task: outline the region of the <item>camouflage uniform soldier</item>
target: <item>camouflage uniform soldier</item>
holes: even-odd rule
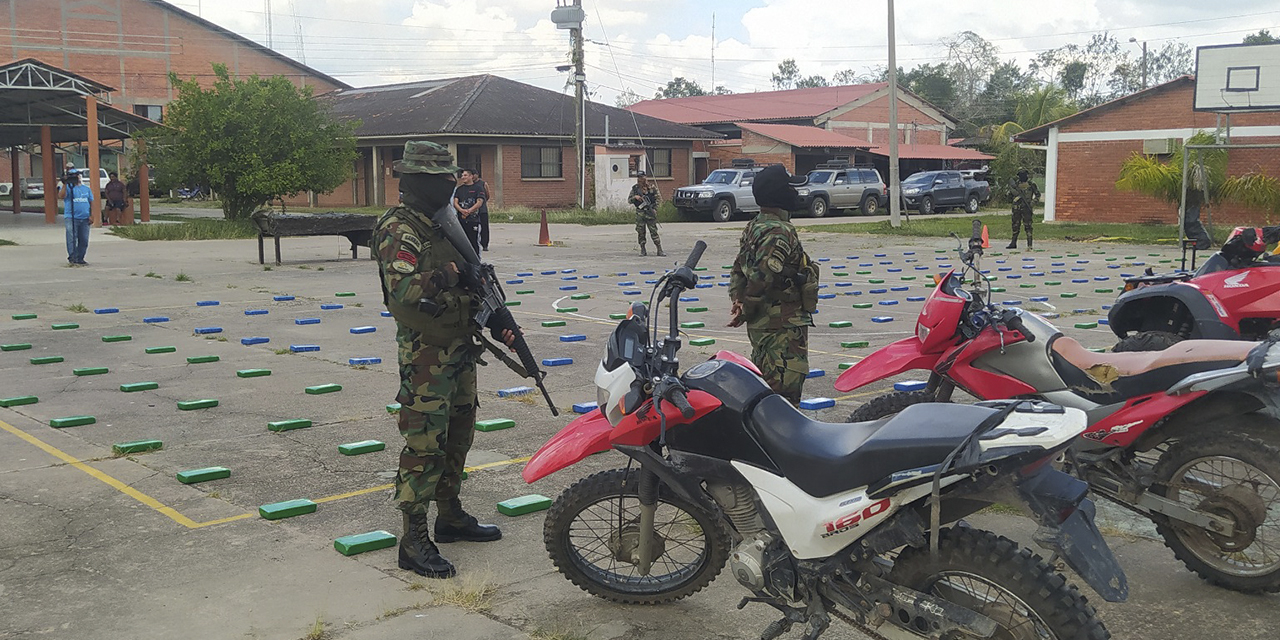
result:
[[[398,428],[406,443],[400,455],[395,495],[403,514],[404,530],[399,549],[399,567],[428,577],[447,578],[456,574],[454,566],[439,553],[428,532],[428,507],[433,500],[438,506],[434,530],[437,542],[498,540],[502,535],[497,526],[480,524],[463,510],[458,496],[463,468],[472,441],[477,403],[475,364],[479,354],[473,294],[464,287],[458,266],[467,264],[431,219],[431,214],[449,203],[457,170],[447,149],[430,142],[407,142],[403,158],[394,168],[402,174],[400,185],[404,203],[387,211],[376,226],[373,244],[377,256],[386,305],[396,321],[400,376]]]
[[[752,348],[751,358],[773,390],[798,406],[809,369],[807,357],[808,327],[813,325],[811,314],[816,310],[819,270],[803,250],[795,229],[789,220],[791,211],[800,208],[795,184],[803,184],[804,178],[791,178],[783,167],[776,165],[767,168],[755,177],[752,190],[762,210],[745,229],[740,239],[740,250],[731,271],[730,296],[733,303],[729,327],[746,323]]]
[[[1036,184],[1030,181],[1028,171],[1024,169],[1020,169],[1017,174],[1017,178],[1008,187],[1007,194],[1012,202],[1012,216],[1011,220],[1012,238],[1006,249],[1017,249],[1017,241],[1020,229],[1020,225],[1025,226],[1027,241],[1027,248],[1031,249],[1033,245],[1033,204],[1040,199],[1040,192]]]
[[[637,174],[637,182],[631,189],[628,201],[636,207],[636,228],[640,249],[640,255],[647,256],[645,229],[647,229],[657,249],[657,256],[667,256],[663,250],[657,227],[656,209],[660,199],[660,193],[656,186],[648,182],[646,173],[642,171]]]

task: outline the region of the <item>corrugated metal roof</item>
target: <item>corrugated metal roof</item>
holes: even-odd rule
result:
[[[915,144],[898,144],[899,159],[967,160],[991,160],[995,157],[971,149],[941,145]],[[889,153],[889,145],[877,145],[870,149],[870,153],[887,157]]]
[[[736,123],[740,128],[789,144],[794,147],[807,148],[870,148],[876,146],[865,140],[843,135],[838,132],[811,126],[781,124]]]
[[[693,125],[770,120],[791,120],[816,117],[887,87],[887,82],[866,84],[725,95],[715,95],[642,101],[631,106],[630,111],[674,122]]]
[[[357,137],[401,137],[417,135],[499,135],[553,137],[573,137],[575,123],[574,100],[571,96],[497,76],[485,74],[448,79],[336,91],[325,96],[334,115],[346,119],[358,119],[362,122],[356,131]],[[590,138],[604,138],[606,115],[609,121],[609,136],[614,141],[630,140],[719,139],[719,134],[588,101],[586,108],[587,133]]]

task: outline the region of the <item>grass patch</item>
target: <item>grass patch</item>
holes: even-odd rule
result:
[[[622,210],[568,209],[547,209],[548,224],[574,224],[590,226],[599,225],[635,225],[635,213],[633,209]],[[542,209],[522,207],[512,207],[501,209],[490,209],[490,221],[495,223],[540,224]],[[709,216],[696,218],[683,218],[669,201],[659,205],[656,218],[660,224],[709,219]],[[383,207],[341,208],[342,213],[352,213],[381,216],[387,209]]]
[[[80,303],[77,303],[66,307],[66,310],[73,313],[88,313],[89,309],[84,305]]]
[[[317,617],[314,623],[299,640],[323,640],[329,636],[324,622],[321,617]]]
[[[270,266],[263,266],[263,271],[266,272],[272,271],[274,269]]]
[[[996,503],[989,506],[982,510],[981,513],[988,514],[1011,515],[1017,516],[1024,515],[1022,510],[1008,505]]]
[[[1177,225],[1126,223],[1082,223],[1058,222],[1043,224],[1041,216],[1036,215],[1035,236],[1036,240],[1062,240],[1082,242],[1110,242],[1126,244],[1177,244]],[[799,228],[806,232],[819,232],[944,238],[953,232],[963,238],[969,235],[972,216],[957,215],[953,217],[903,220],[901,228],[893,229],[888,221],[805,226]],[[988,227],[993,248],[1004,243],[1008,235],[1010,214],[976,215]],[[1230,229],[1220,226],[1213,231],[1215,245],[1224,242]]]
[[[176,223],[156,223],[114,227],[109,233],[117,236],[138,241],[166,240],[168,241],[193,240],[244,239],[257,237],[257,229],[250,220],[237,220],[233,221],[214,219],[199,219]]]
[[[286,347],[284,348],[274,349],[273,352],[276,355],[284,355],[292,353],[291,349]]]
[[[421,602],[415,604],[394,608],[385,609],[376,619],[381,620],[396,617],[405,613],[426,608],[430,604],[425,602]],[[422,588],[426,588],[425,584]]]
[[[587,636],[576,632],[560,630],[552,630],[540,628],[536,628],[528,634],[534,640],[587,640]]]
[[[432,604],[455,606],[473,613],[483,613],[491,608],[493,597],[497,594],[498,586],[488,575],[465,574],[464,575],[447,581],[442,581],[426,585],[426,590],[433,595]]]
[[[5,239],[0,238],[0,246],[18,246],[18,243]]]
[[[302,264],[304,265],[300,265],[296,268],[304,270],[309,270],[311,267],[308,265]]]
[[[147,272],[144,277],[151,278],[159,279],[163,279],[163,276],[159,275],[154,272]]]
[[[190,282],[193,280],[186,274],[181,272],[175,276],[175,281],[180,282]]]

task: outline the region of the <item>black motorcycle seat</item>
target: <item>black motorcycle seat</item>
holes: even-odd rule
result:
[[[1190,340],[1177,343],[1163,351],[1149,352],[1097,353],[1088,350],[1071,338],[1057,336],[1047,345],[1053,367],[1071,391],[1093,402],[1109,404],[1148,394],[1166,390],[1185,377],[1198,373],[1237,366],[1257,343],[1225,340]]]
[[[760,401],[747,419],[747,426],[765,451],[789,480],[811,496],[824,497],[874,483],[896,472],[939,464],[985,419],[997,411],[991,408],[943,403],[914,404],[892,417],[861,423],[826,423],[813,420],[802,414],[781,396],[773,395]]]

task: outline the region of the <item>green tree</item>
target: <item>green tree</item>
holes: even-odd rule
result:
[[[918,66],[908,71],[898,70],[898,85],[906,88],[932,104],[945,110],[949,110],[954,102],[956,94],[956,86],[945,64],[930,64],[926,63]]]
[[[796,61],[792,58],[788,58],[779,63],[777,71],[771,75],[771,81],[772,85],[775,90],[785,90],[794,88],[797,82],[802,78]]]
[[[232,78],[225,65],[215,63],[213,85],[204,88],[196,79],[183,80],[173,73],[169,77],[179,96],[166,107],[165,127],[149,130],[143,135],[148,147],[148,161],[160,168],[161,175],[174,184],[206,185],[219,195],[226,219],[241,219],[272,200],[308,191],[329,192],[351,178],[356,153],[353,133],[359,122],[338,122],[313,95],[312,87],[298,87],[282,76]]]
[[[803,88],[826,87],[831,85],[824,76],[815,74],[798,79],[794,86],[798,89]]]
[[[717,85],[713,93],[715,95],[732,95],[734,91],[732,91],[723,85]]]
[[[836,73],[832,78],[833,85],[852,85],[865,84],[880,81],[874,74],[861,74],[853,69],[845,69]]]
[[[996,157],[989,167],[993,185],[1006,185],[1022,167],[1034,172],[1043,173],[1045,155],[1043,151],[1023,148],[1012,140],[1015,135],[1076,113],[1078,109],[1062,88],[1049,84],[1019,96],[1015,110],[1014,119],[993,128],[987,150]],[[992,193],[1003,193],[994,188]]]
[[[707,95],[707,91],[702,88],[696,81],[686,79],[683,77],[677,77],[668,82],[666,86],[658,90],[655,95],[655,99],[664,99],[685,97],[702,96]]]
[[[1148,52],[1145,73],[1148,87],[1164,83],[1181,76],[1193,73],[1194,65],[1193,50],[1185,42],[1171,41],[1159,49]],[[1144,64],[1141,54],[1137,54],[1134,58],[1118,63],[1111,72],[1110,88],[1112,97],[1117,97],[1133,93],[1143,88]]]
[[[998,48],[974,32],[966,30],[941,40],[941,44],[947,49],[947,56],[945,66],[947,74],[951,79],[955,91],[954,98],[949,103],[943,103],[938,105],[964,121],[969,121],[980,108],[978,99],[991,75],[999,67]]]
[[[978,102],[979,107],[972,116],[973,123],[981,127],[1009,122],[1016,119],[1016,111],[1020,98],[1037,87],[1034,78],[1024,72],[1016,62],[1006,62],[997,66],[988,79]]]
[[[1237,177],[1229,176],[1227,170],[1229,157],[1227,149],[1188,149],[1179,145],[1166,163],[1155,157],[1135,152],[1122,166],[1116,185],[1117,189],[1143,194],[1165,201],[1176,209],[1182,201],[1184,155],[1187,162],[1187,210],[1190,214],[1203,206],[1228,201],[1275,213],[1280,213],[1280,185],[1275,178],[1256,172]],[[1214,134],[1200,130],[1186,141],[1187,145],[1209,145],[1215,142]]]
[[[1268,29],[1263,29],[1257,32],[1247,35],[1243,40],[1243,44],[1251,45],[1256,44],[1270,44],[1280,42],[1280,37],[1272,36]]]
[[[633,90],[627,89],[619,94],[615,100],[615,105],[620,108],[627,108],[643,100],[642,96]]]

